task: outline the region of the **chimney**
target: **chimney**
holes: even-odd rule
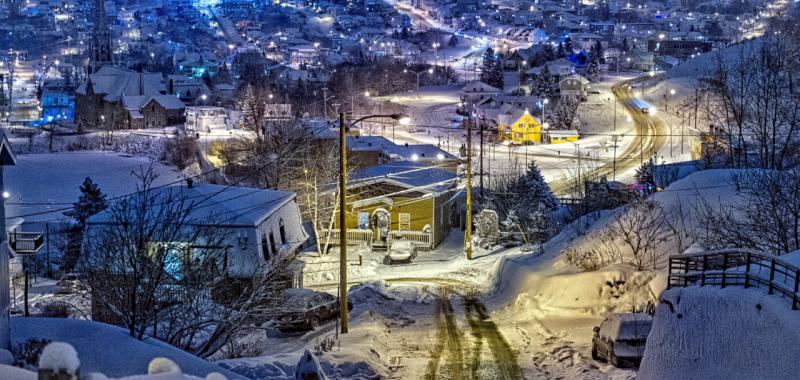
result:
[[[193,181],[194,183],[193,179],[189,178],[186,179],[187,187],[188,188],[193,188]]]
[[[173,79],[169,79],[169,94],[172,95],[174,94],[174,81]]]

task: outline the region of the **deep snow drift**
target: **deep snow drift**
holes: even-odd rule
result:
[[[136,340],[128,335],[127,331],[119,327],[96,322],[72,319],[29,317],[31,318],[12,318],[12,344],[19,344],[29,339],[36,338],[69,343],[77,352],[80,362],[82,373],[99,372],[111,377],[129,376],[147,373],[150,361],[158,356],[168,358],[174,362],[187,374],[203,377],[213,372],[220,372],[230,379],[238,379],[242,377],[155,339]]]
[[[792,311],[790,303],[776,295],[768,295],[764,289],[755,289],[707,287],[690,287],[669,290],[663,293],[647,343],[639,375],[639,379],[674,379],[685,378],[710,379],[796,379],[800,371],[800,348],[797,344],[800,339],[800,321],[797,317],[797,311]]]

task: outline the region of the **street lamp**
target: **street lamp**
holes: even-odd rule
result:
[[[433,74],[433,68],[429,68],[428,70],[423,70],[418,72],[414,72],[412,71],[416,76],[416,98],[419,99],[419,83],[420,75],[426,72],[429,74]],[[408,73],[408,70],[404,69],[404,73]]]
[[[364,116],[352,122],[346,126],[344,113],[339,113],[339,140],[340,146],[339,169],[339,221],[340,243],[340,262],[339,307],[341,322],[341,333],[348,333],[348,321],[349,317],[348,313],[347,276],[347,230],[346,223],[347,169],[346,160],[347,156],[346,145],[346,131],[358,123],[369,119],[384,118],[389,118],[404,124],[410,123],[410,117],[403,114],[381,114]]]

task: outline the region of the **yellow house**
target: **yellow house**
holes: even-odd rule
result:
[[[549,130],[545,132],[546,136],[546,140],[551,144],[556,144],[570,142],[578,141],[580,136],[578,130]]]
[[[457,215],[457,207],[454,196],[457,176],[453,172],[436,167],[426,167],[421,163],[406,161],[398,161],[367,168],[354,173],[348,182],[348,195],[346,217],[349,245],[361,241],[372,247],[388,247],[394,239],[412,240],[420,249],[433,249],[446,237]],[[338,237],[338,232],[333,231],[332,236]],[[333,226],[338,229],[338,219]],[[339,244],[333,239],[332,244]]]
[[[501,142],[508,141],[512,143],[520,143],[524,144],[533,143],[542,143],[542,131],[540,123],[532,116],[528,110],[515,109],[507,113],[498,115],[497,120],[499,137]]]

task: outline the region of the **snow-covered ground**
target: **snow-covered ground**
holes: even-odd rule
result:
[[[158,356],[168,358],[177,364],[187,374],[203,377],[212,372],[220,372],[230,379],[242,378],[241,376],[175,348],[160,341],[149,339],[139,341],[129,336],[127,331],[119,327],[83,320],[52,318],[13,318],[11,326],[12,332],[12,340],[15,345],[34,338],[70,343],[75,349],[81,361],[81,373],[100,372],[111,377],[129,376],[147,373],[150,361]]]
[[[10,196],[9,207],[17,213],[9,213],[9,217],[24,215],[27,223],[62,220],[63,210],[76,202],[80,194],[79,188],[86,177],[90,177],[109,198],[125,195],[136,191],[136,185],[140,182],[135,174],[152,167],[157,177],[153,185],[156,186],[180,180],[181,176],[174,167],[157,162],[152,162],[146,158],[136,157],[110,152],[80,151],[76,152],[18,155],[17,165],[6,167],[4,171],[5,176],[4,189]]]

